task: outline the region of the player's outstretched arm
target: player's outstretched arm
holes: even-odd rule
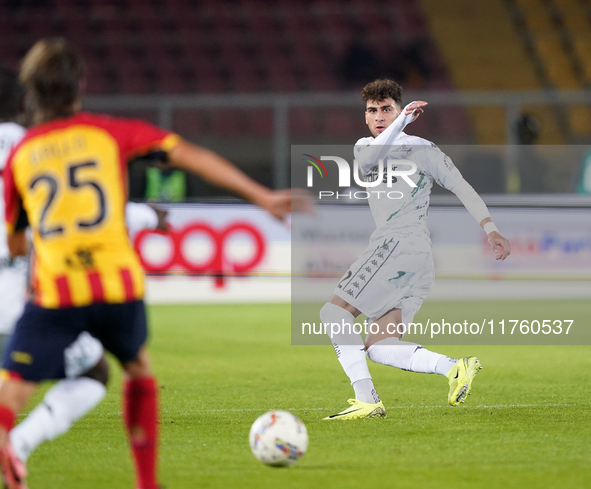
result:
[[[212,184],[230,191],[243,198],[265,209],[277,218],[282,219],[292,210],[292,193],[290,189],[274,191],[260,184],[249,177],[229,161],[211,150],[195,145],[185,140],[181,140],[168,154],[170,162],[175,166],[198,175]],[[302,201],[302,196],[298,195],[298,201]]]
[[[7,236],[7,243],[11,257],[24,256],[28,255],[28,240],[26,235],[26,231],[23,229],[15,231]]]

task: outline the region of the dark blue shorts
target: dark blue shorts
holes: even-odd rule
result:
[[[112,353],[123,364],[136,358],[142,345],[147,341],[147,323],[143,300],[118,304],[95,304],[87,306],[58,309],[47,309],[28,303],[8,343],[2,359],[2,368],[19,375],[25,380],[36,381],[65,378],[64,352],[77,338],[82,331],[87,331],[101,342],[106,350]]]

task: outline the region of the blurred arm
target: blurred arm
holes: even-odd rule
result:
[[[168,153],[168,157],[171,164],[179,168],[196,174],[212,184],[230,191],[243,198],[265,209],[276,217],[281,219],[291,211],[291,190],[274,191],[260,184],[252,179],[226,159],[214,152],[181,139]]]
[[[24,256],[28,254],[28,242],[26,234],[26,229],[22,229],[14,232],[7,236],[7,243],[11,257]]]

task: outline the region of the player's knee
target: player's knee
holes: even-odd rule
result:
[[[366,344],[367,357],[374,363],[387,364],[390,360],[390,358],[397,355],[401,350],[399,339],[396,337],[389,337],[372,343],[368,345]]]
[[[377,354],[376,353],[376,347],[372,345],[368,347],[367,346],[366,352],[367,358],[373,362],[376,363],[382,363],[378,360],[381,360],[381,356]]]
[[[152,376],[151,368],[150,366],[149,357],[146,350],[143,347],[139,352],[135,359],[132,360],[122,365],[128,377],[132,378],[143,378]]]
[[[98,363],[93,367],[82,375],[83,376],[97,381],[101,383],[106,386],[108,382],[109,378],[109,365],[105,357],[103,355]]]
[[[330,312],[331,312],[332,307],[336,307],[332,304],[327,302],[324,305],[320,310],[319,315],[322,322],[326,323],[330,321],[331,316]]]
[[[71,428],[72,424],[71,420],[65,415],[60,411],[56,411],[53,405],[50,407],[54,410],[51,411],[52,418],[51,419],[52,425],[52,429],[56,436],[61,435],[65,433]]]
[[[354,321],[355,316],[349,311],[344,307],[335,304],[331,302],[326,302],[319,312],[320,318],[323,323],[342,323],[343,320],[349,322]]]

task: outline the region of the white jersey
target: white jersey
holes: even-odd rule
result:
[[[427,213],[433,181],[450,190],[462,180],[462,176],[449,157],[442,152],[435,144],[422,138],[401,133],[393,134],[389,144],[378,149],[375,145],[377,138],[369,137],[362,138],[356,143],[354,152],[364,180],[373,183],[378,177],[378,160],[383,159],[383,169],[379,185],[366,189],[370,192],[369,205],[378,230],[374,234],[381,235],[402,231],[406,233],[420,233],[428,235],[427,223]],[[415,166],[417,171],[407,176],[416,186],[412,187],[402,176],[391,177],[390,187],[387,180],[386,164],[396,171],[411,171]]]
[[[449,158],[434,144],[422,138],[405,134],[402,129],[412,120],[412,114],[405,116],[403,111],[391,125],[375,138],[369,137],[361,138],[355,145],[354,156],[364,181],[376,184],[365,189],[369,192],[369,205],[377,227],[371,237],[367,248],[351,266],[338,283],[333,293],[362,312],[369,318],[378,318],[394,308],[402,309],[402,322],[411,322],[415,314],[430,291],[434,280],[434,268],[428,229],[426,223],[433,181],[450,190],[461,181],[462,177]],[[409,171],[408,175],[388,175],[384,168],[388,166],[397,171]],[[379,174],[380,159],[383,169]]]
[[[11,150],[23,137],[26,131],[23,127],[18,124],[11,122],[4,123],[0,123],[0,171],[4,168]]]
[[[402,129],[413,119],[413,114],[405,115],[404,109],[394,122],[376,137],[361,138],[355,145],[354,156],[357,167],[368,187],[370,208],[377,227],[371,237],[367,248],[349,268],[332,292],[370,318],[378,318],[395,308],[402,309],[402,323],[410,323],[431,289],[434,281],[434,268],[431,243],[427,226],[427,214],[433,180],[446,189],[454,191],[478,222],[489,216],[486,206],[465,180],[449,158],[434,143],[418,137],[405,134]]]
[[[26,286],[27,264],[23,257],[11,262],[7,242],[7,235],[4,214],[4,203],[3,180],[0,178],[0,334],[7,334],[11,332],[24,307]],[[13,147],[17,145],[25,134],[25,128],[15,123],[0,123],[0,171],[4,169],[9,155]]]
[[[0,172],[4,169],[9,155],[12,149],[23,137],[26,131],[23,127],[15,123],[10,122],[6,123],[0,123]],[[0,179],[0,216],[1,220],[0,227],[0,260],[9,258],[5,220],[4,215],[3,180]]]

